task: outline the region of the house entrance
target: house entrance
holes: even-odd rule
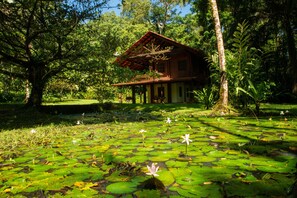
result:
[[[158,95],[159,99],[160,97],[164,97],[164,87],[158,87]]]
[[[158,87],[158,96],[157,94],[158,101],[159,103],[163,103],[165,99],[165,91],[164,87]]]

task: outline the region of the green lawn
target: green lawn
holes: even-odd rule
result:
[[[296,179],[297,147],[297,105],[276,105],[262,104],[262,113],[260,117],[231,116],[227,117],[209,117],[210,112],[203,109],[198,105],[192,104],[166,105],[148,105],[117,104],[105,111],[101,109],[94,113],[60,114],[53,115],[27,110],[9,109],[4,112],[0,124],[0,197],[287,197]],[[151,163],[157,163],[159,169],[155,178],[146,174]],[[191,141],[187,147],[182,137],[188,134]],[[166,123],[169,117],[172,123]],[[280,111],[284,111],[284,115],[280,115]]]

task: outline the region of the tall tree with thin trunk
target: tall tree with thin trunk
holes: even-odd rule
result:
[[[219,99],[215,107],[214,111],[218,111],[221,113],[226,113],[228,109],[228,87],[227,72],[225,58],[224,46],[223,39],[220,22],[216,0],[209,0],[210,2],[211,7],[212,11],[212,15],[214,20],[216,37],[217,39],[217,43],[219,59],[220,75],[220,88]]]

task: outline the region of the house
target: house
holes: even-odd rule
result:
[[[129,98],[135,104],[135,93],[141,93],[142,103],[176,103],[193,102],[193,96],[192,91],[201,88],[207,84],[209,80],[209,72],[208,65],[205,54],[201,51],[176,42],[162,35],[149,31],[126,51],[116,59],[115,63],[122,67],[124,67],[142,72],[142,75],[138,75],[129,81],[116,84],[114,85],[119,87],[128,86],[132,88],[132,94]]]

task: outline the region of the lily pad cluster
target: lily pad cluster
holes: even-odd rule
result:
[[[209,117],[204,114],[199,113],[199,108],[182,108],[158,111],[142,111],[138,109],[133,113],[127,113],[130,119],[122,119],[124,112],[107,112],[104,121],[100,121],[103,115],[84,114],[83,123],[77,124],[77,116],[67,116],[67,119],[73,119],[73,125],[43,126],[3,131],[0,134],[0,139],[4,140],[0,145],[0,197],[97,197],[133,196],[138,197],[266,197],[274,196],[287,197],[295,181],[296,167],[297,160],[296,155],[297,126],[295,117],[290,117],[286,120],[282,119],[277,115],[270,120],[270,116],[256,119],[247,117]],[[113,114],[118,115],[108,121]],[[139,120],[137,116],[144,118]]]

